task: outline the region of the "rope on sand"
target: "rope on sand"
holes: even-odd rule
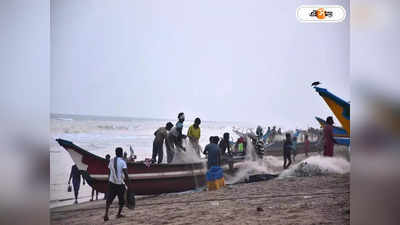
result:
[[[136,207],[141,206],[166,205],[165,204],[171,205],[172,204],[178,204],[199,203],[203,202],[220,201],[233,201],[245,199],[266,199],[281,198],[305,196],[315,196],[332,195],[336,195],[349,194],[350,192],[351,191],[346,191],[344,192],[332,192],[310,193],[289,194],[285,195],[263,195],[247,196],[243,197],[227,198],[217,198],[200,200],[182,201],[162,202],[143,204],[137,204]],[[101,207],[90,208],[84,209],[72,209],[70,210],[54,211],[50,213],[63,213],[70,212],[83,211],[87,211],[101,209],[105,209],[104,205]],[[118,206],[112,206],[109,208],[118,208]]]

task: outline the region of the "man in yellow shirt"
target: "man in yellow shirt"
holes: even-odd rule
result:
[[[189,127],[187,135],[189,138],[190,143],[198,156],[200,157],[200,147],[199,143],[200,135],[200,128],[199,126],[201,122],[200,118],[196,118],[194,122],[194,124]]]

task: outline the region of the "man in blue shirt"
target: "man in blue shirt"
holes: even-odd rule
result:
[[[208,155],[207,168],[209,169],[213,166],[220,166],[220,157],[221,155],[219,145],[218,147],[219,137],[217,136],[211,138],[211,143],[206,146],[204,151],[208,153]]]

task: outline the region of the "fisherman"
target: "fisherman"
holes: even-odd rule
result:
[[[269,136],[271,136],[270,141],[273,142],[277,133],[276,129],[276,125],[275,127],[274,125],[271,131],[271,135]]]
[[[163,157],[163,149],[164,141],[167,137],[168,133],[168,131],[170,131],[173,126],[174,125],[170,122],[168,122],[165,127],[161,127],[155,131],[154,135],[155,137],[153,143],[152,163],[155,163],[156,161],[157,155],[158,157],[158,164],[162,163]]]
[[[106,162],[107,167],[108,167],[110,160],[111,156],[108,154],[105,156]],[[108,191],[106,191],[104,195],[103,201],[104,200],[108,199],[107,198],[107,195]],[[107,181],[109,178],[108,176],[108,178]],[[91,192],[93,193],[93,191]],[[91,195],[93,196],[93,194]]]
[[[190,126],[187,133],[187,137],[189,137],[189,140],[193,148],[198,156],[200,157],[200,147],[199,143],[200,135],[201,134],[199,124],[200,126],[201,122],[200,118],[196,118],[193,125]]]
[[[286,169],[291,165],[291,158],[292,144],[291,137],[290,133],[286,133],[286,138],[283,145],[283,155],[284,161],[283,168]]]
[[[128,162],[128,159],[127,152],[124,152],[123,155],[123,160],[126,162]]]
[[[309,151],[310,143],[308,139],[308,134],[305,134],[304,147],[305,157],[309,157],[308,156]]]
[[[324,156],[333,157],[334,145],[336,142],[333,137],[333,126],[334,122],[332,117],[330,115],[326,120],[327,123],[323,129],[323,144],[324,150],[323,154]]]
[[[85,185],[85,180],[82,173],[81,173],[76,165],[76,164],[71,167],[70,177],[69,178],[68,185],[70,185],[71,178],[72,180],[74,192],[75,200],[74,204],[76,204],[78,203],[77,199],[78,199],[79,190],[80,186],[81,178],[82,175],[83,185]]]
[[[271,129],[270,126],[268,126],[266,134],[270,135],[269,134],[271,133]]]
[[[262,138],[263,136],[263,130],[261,126],[257,126],[256,130],[256,134],[258,138]]]
[[[109,179],[108,194],[106,202],[106,208],[105,212],[104,221],[109,221],[108,214],[109,208],[113,201],[116,196],[118,196],[119,204],[119,208],[117,218],[126,217],[121,214],[124,203],[124,198],[125,186],[124,179],[129,187],[130,182],[129,177],[127,171],[127,166],[126,162],[122,159],[123,154],[123,150],[121,147],[117,147],[115,151],[116,157],[111,160],[108,166],[109,170]]]
[[[129,161],[135,162],[135,161],[137,157],[134,153],[134,151],[131,145],[130,146],[130,154]]]
[[[243,137],[239,137],[237,140],[237,142],[235,144],[235,151],[239,154],[243,156],[247,153],[245,151],[246,147],[246,143],[244,138]]]
[[[203,153],[207,158],[208,156],[208,149],[205,148],[203,152]],[[213,140],[214,137],[212,136],[210,136],[209,140],[209,144],[211,144]]]
[[[265,136],[265,140],[268,144],[269,143],[271,142],[270,138],[271,134],[271,128],[268,126]]]
[[[221,153],[221,155],[222,157],[230,155],[229,156],[233,155],[232,154],[230,144],[230,134],[227,132],[223,134],[223,139],[219,142],[219,146]]]
[[[208,154],[207,168],[209,169],[213,166],[220,166],[221,161],[220,154],[220,149],[218,145],[219,140],[219,136],[215,136],[211,138],[211,143],[206,146],[205,149],[205,150]]]
[[[297,154],[297,137],[298,136],[294,135],[292,141],[292,152],[293,162],[295,162],[295,158]]]
[[[171,163],[174,157],[175,153],[178,149],[179,148],[184,151],[186,151],[186,149],[182,144],[182,138],[186,138],[185,137],[182,133],[183,127],[183,123],[185,119],[184,112],[183,114],[182,112],[178,114],[178,121],[168,134],[167,137],[166,141],[167,153],[167,163]]]

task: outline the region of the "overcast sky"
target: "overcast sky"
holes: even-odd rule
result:
[[[299,5],[317,3],[321,1],[213,1],[209,0],[197,1],[153,1],[53,0],[51,10],[51,113],[163,118],[176,118],[178,112],[184,111],[188,120],[198,116],[204,120],[223,121],[245,121],[263,124],[278,124],[288,128],[318,126],[313,116],[325,117],[332,114],[322,99],[309,85],[314,81],[321,81],[324,87],[346,100],[350,100],[349,61],[349,17],[341,24],[302,24],[296,20],[296,9]],[[324,1],[325,4],[341,4],[348,10],[348,1]]]

